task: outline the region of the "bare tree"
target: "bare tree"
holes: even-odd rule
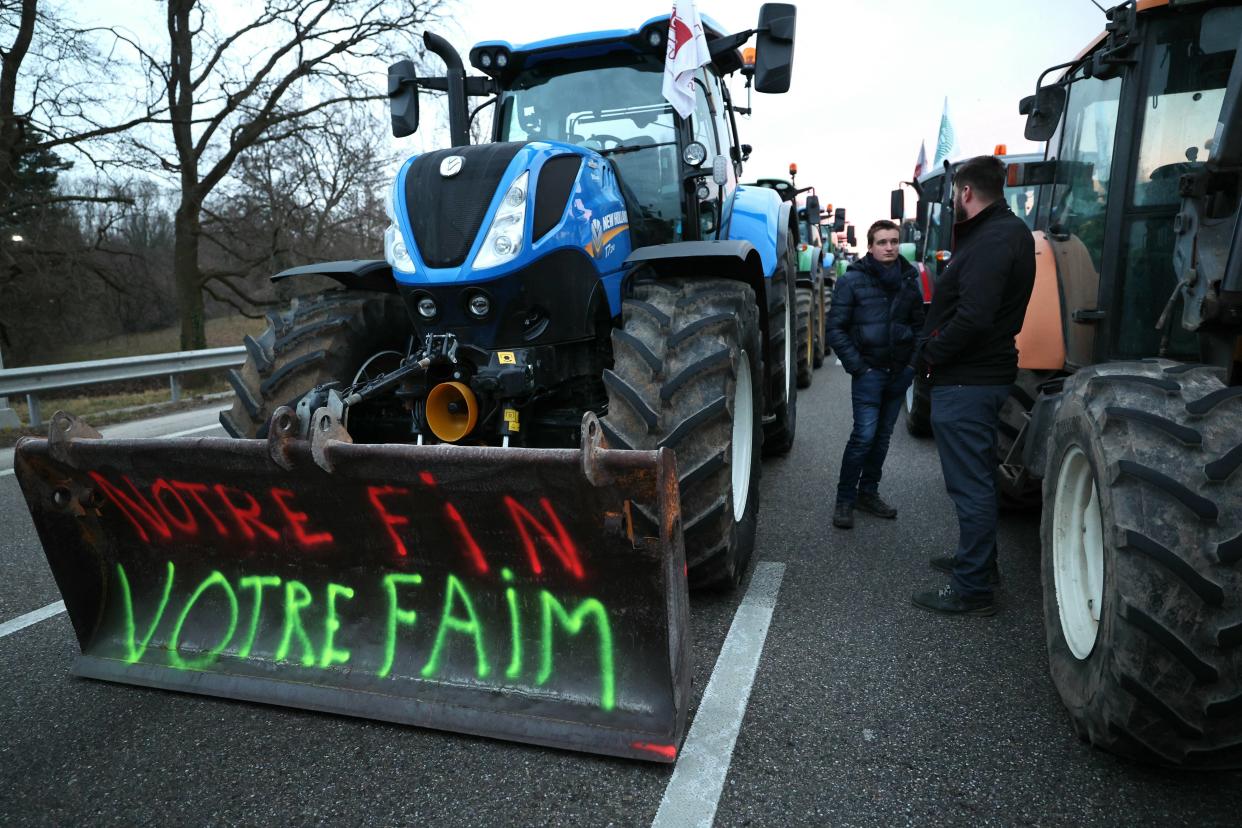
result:
[[[70,148],[92,162],[99,162],[96,153],[103,139],[112,138],[159,116],[161,100],[135,102],[127,108],[119,103],[133,98],[132,90],[118,96],[116,84],[106,79],[122,74],[117,68],[128,65],[127,38],[113,30],[73,26],[40,0],[0,0],[0,74],[0,224],[12,224],[17,215],[43,205],[89,201],[110,196],[22,186],[23,161],[33,156],[60,159],[55,150]]]
[[[386,218],[380,193],[390,178],[396,157],[385,150],[384,120],[369,113],[348,114],[318,130],[302,132],[281,141],[262,144],[240,156],[233,175],[204,206],[200,266],[207,295],[253,317],[265,306],[283,303],[288,297],[268,283],[268,276],[287,267],[317,261],[380,255]]]
[[[180,199],[175,216],[174,269],[181,320],[181,347],[188,349],[204,347],[204,289],[216,274],[202,270],[200,257],[203,235],[203,211],[212,192],[229,177],[244,152],[332,126],[346,109],[383,98],[383,68],[401,49],[416,53],[413,37],[438,10],[441,0],[267,0],[259,14],[225,34],[198,0],[167,0],[170,59],[161,66],[159,82],[165,85],[174,150],[171,160],[155,145],[134,142],[178,178]]]

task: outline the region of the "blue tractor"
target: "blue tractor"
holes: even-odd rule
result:
[[[702,18],[712,60],[695,73],[693,115],[681,118],[661,93],[671,20],[666,14],[634,29],[583,33],[521,45],[489,40],[470,49],[469,62],[481,75],[468,76],[461,58],[445,40],[428,32],[424,42],[448,67],[443,77],[419,78],[408,60],[389,68],[389,89],[394,135],[406,136],[418,130],[420,88],[447,94],[452,147],[411,156],[402,166],[389,193],[385,260],[336,262],[295,268],[274,278],[328,275],[343,287],[296,301],[259,338],[246,338],[249,360],[230,377],[238,398],[220,420],[233,437],[267,437],[272,416],[282,405],[297,410],[303,435],[317,409],[334,409],[354,442],[540,448],[577,447],[585,413],[596,414],[606,448],[645,450],[670,447],[676,456],[685,551],[691,586],[737,584],[755,545],[760,454],[786,454],[794,441],[796,418],[795,298],[799,233],[793,204],[768,188],[738,185],[750,147],[739,142],[736,115],[751,111],[734,103],[724,78],[739,71],[757,92],[780,93],[789,88],[795,31],[794,5],[764,4],[756,29],[733,34]],[[494,106],[491,141],[472,145],[467,134],[475,113]],[[637,503],[632,531],[641,534],[661,521],[655,504]],[[757,35],[755,64],[744,65],[740,48]]]
[[[446,93],[453,146],[406,160],[389,191],[384,260],[314,264],[278,274],[280,280],[330,276],[340,287],[325,292],[314,286],[246,344],[248,359],[231,377],[237,400],[220,418],[231,438],[111,439],[60,411],[46,439],[26,439],[15,450],[16,473],[82,650],[73,672],[92,678],[292,706],[659,762],[677,760],[690,700],[689,584],[731,587],[743,576],[755,543],[761,452],[789,452],[795,433],[794,320],[798,230],[791,206],[770,189],[738,186],[748,147],[739,143],[726,76],[739,70],[760,93],[788,90],[795,26],[793,5],[767,4],[755,29],[730,35],[708,20],[703,29],[712,60],[694,72],[691,116],[679,117],[661,92],[668,40],[695,34],[682,20],[657,17],[632,30],[575,35],[522,46],[490,41],[471,49],[472,78],[449,43],[428,33],[425,44],[448,65],[445,77],[417,78],[408,61],[391,66],[388,84],[395,134],[416,131],[420,87]],[[493,141],[468,144],[471,97],[495,107]],[[758,55],[747,72],[738,49],[756,34]]]

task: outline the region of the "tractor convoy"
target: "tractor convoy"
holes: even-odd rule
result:
[[[443,76],[420,78],[409,60],[392,65],[387,82],[394,136],[418,130],[420,91],[444,93],[451,146],[409,157],[388,190],[384,259],[308,264],[272,278],[330,277],[339,286],[297,299],[246,345],[248,360],[231,378],[236,400],[220,419],[230,438],[105,439],[83,422],[58,413],[47,437],[19,443],[15,470],[83,652],[74,669],[80,676],[313,709],[660,762],[677,761],[691,695],[688,588],[734,588],[754,555],[763,456],[790,452],[797,432],[797,395],[825,360],[825,311],[856,237],[844,214],[789,178],[740,183],[752,147],[741,142],[728,76],[763,94],[789,90],[795,39],[795,6],[766,3],[754,28],[733,34],[703,17],[711,60],[694,73],[694,111],[684,118],[661,93],[671,26],[667,14],[631,30],[575,34],[522,45],[490,40],[473,47],[466,64],[446,40],[427,32],[425,46],[446,65]],[[998,484],[1008,505],[1042,507],[1044,620],[1052,679],[1080,736],[1130,759],[1182,767],[1242,766],[1242,101],[1242,3],[1136,0],[1110,10],[1106,32],[1078,56],[1043,73],[1022,105],[1028,140],[1047,143],[1044,155],[1007,155],[1010,203],[1036,235],[1037,281],[1019,340],[1020,364],[998,448]],[[952,257],[952,164],[917,180],[918,214],[901,229],[930,300],[938,270]],[[910,433],[929,434],[927,389],[913,387],[906,411]],[[495,109],[488,141],[470,144],[470,121],[485,104]]]

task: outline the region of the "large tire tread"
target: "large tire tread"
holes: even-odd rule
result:
[[[221,424],[231,436],[239,438],[266,438],[269,418],[282,405],[294,406],[314,386],[331,381],[349,382],[367,357],[386,347],[403,347],[412,329],[400,298],[393,294],[338,290],[294,299],[286,310],[268,314],[268,326],[259,337],[244,339],[248,358],[241,368],[229,371],[228,379],[236,395],[232,408],[220,414]]]
[[[1242,768],[1242,568],[1235,565],[1242,554],[1242,492],[1237,485],[1212,480],[1207,467],[1236,450],[1242,415],[1242,394],[1225,394],[1216,373],[1153,361],[1092,366],[1068,379],[1053,431],[1050,464],[1045,476],[1044,563],[1045,612],[1051,672],[1077,730],[1096,745],[1137,760],[1179,767]],[[1064,643],[1052,570],[1052,510],[1061,458],[1071,443],[1081,447],[1093,464],[1104,528],[1105,584],[1101,621],[1094,649],[1086,660],[1075,659]],[[1212,405],[1195,404],[1211,397]]]
[[[684,545],[692,588],[733,586],[739,581],[753,550],[757,507],[761,407],[757,403],[762,380],[758,312],[752,288],[739,282],[704,278],[645,280],[634,284],[632,297],[623,301],[623,327],[613,331],[614,366],[604,374],[610,401],[608,414],[600,420],[606,440],[613,447],[631,449],[672,448],[677,458]],[[746,514],[734,521],[732,494],[733,397],[742,349],[750,356],[754,424],[752,475]],[[657,515],[649,504],[637,504],[637,520],[642,531],[655,532]]]
[[[814,368],[812,334],[812,293],[809,288],[799,287],[797,291],[796,304],[796,321],[797,335],[795,356],[797,364],[797,388],[802,389],[808,388],[812,384]]]

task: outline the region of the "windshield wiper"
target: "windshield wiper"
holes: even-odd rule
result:
[[[634,145],[621,145],[609,149],[597,150],[600,155],[608,156],[610,155],[627,153],[645,149],[655,148],[665,146],[675,145],[676,142],[663,142],[659,143]]]

